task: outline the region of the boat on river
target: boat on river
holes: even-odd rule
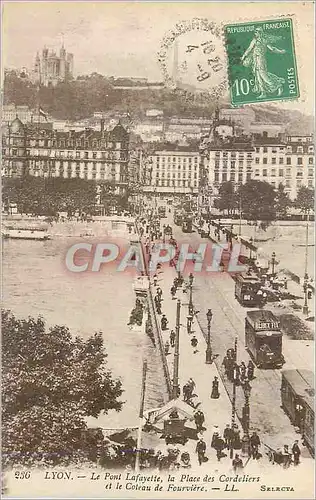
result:
[[[51,237],[48,233],[46,229],[42,228],[22,227],[8,227],[3,229],[2,236],[8,239],[15,239],[36,240],[43,241],[51,239]]]

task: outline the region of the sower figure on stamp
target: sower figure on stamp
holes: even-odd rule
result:
[[[268,72],[266,52],[269,50],[274,53],[283,54],[287,51],[283,49],[278,49],[270,44],[281,39],[279,36],[264,34],[262,27],[257,27],[254,32],[254,37],[249,46],[241,58],[243,65],[250,68],[254,76],[255,83],[253,91],[259,94],[258,98],[265,98],[269,94],[277,92],[278,96],[282,95],[285,79],[274,74]]]

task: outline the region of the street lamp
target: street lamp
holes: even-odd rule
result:
[[[208,334],[207,339],[206,358],[206,364],[211,364],[213,360],[212,354],[211,339],[211,331],[210,333],[211,327],[211,323],[213,314],[211,309],[208,309],[207,314],[206,312],[207,322]]]
[[[276,275],[275,274],[276,257],[276,253],[274,251],[272,254],[271,264],[272,268],[272,276]]]
[[[250,246],[250,260],[252,260],[252,247]],[[253,239],[251,236],[249,241],[250,245],[252,245],[253,243]]]
[[[189,286],[190,290],[189,301],[189,315],[193,315],[194,312],[193,307],[192,292],[192,288],[194,277],[192,273],[190,273],[189,278]]]
[[[242,415],[242,419],[244,434],[242,440],[242,451],[244,455],[250,456],[250,440],[249,436],[250,418],[250,402],[251,386],[248,380],[246,380],[243,385],[243,388],[245,400],[245,404],[243,408]]]
[[[303,308],[302,310],[303,314],[307,316],[309,311],[308,306],[308,275],[307,271],[308,267],[308,243],[309,237],[308,233],[309,229],[309,212],[307,212],[306,223],[306,231],[305,252],[305,266],[304,281],[303,285],[304,297],[304,303]]]
[[[308,275],[309,274],[305,273],[304,278],[303,288],[304,294],[304,304],[302,310],[303,314],[307,316],[309,311],[308,306]]]

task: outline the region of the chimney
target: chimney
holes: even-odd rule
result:
[[[100,124],[101,128],[101,132],[103,132],[104,131],[105,121],[104,119],[101,119]]]

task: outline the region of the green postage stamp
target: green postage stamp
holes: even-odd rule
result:
[[[295,99],[299,97],[299,86],[294,44],[292,20],[285,18],[276,20],[226,25],[224,29],[227,55],[228,59],[228,73],[232,106],[238,106],[248,103]]]

